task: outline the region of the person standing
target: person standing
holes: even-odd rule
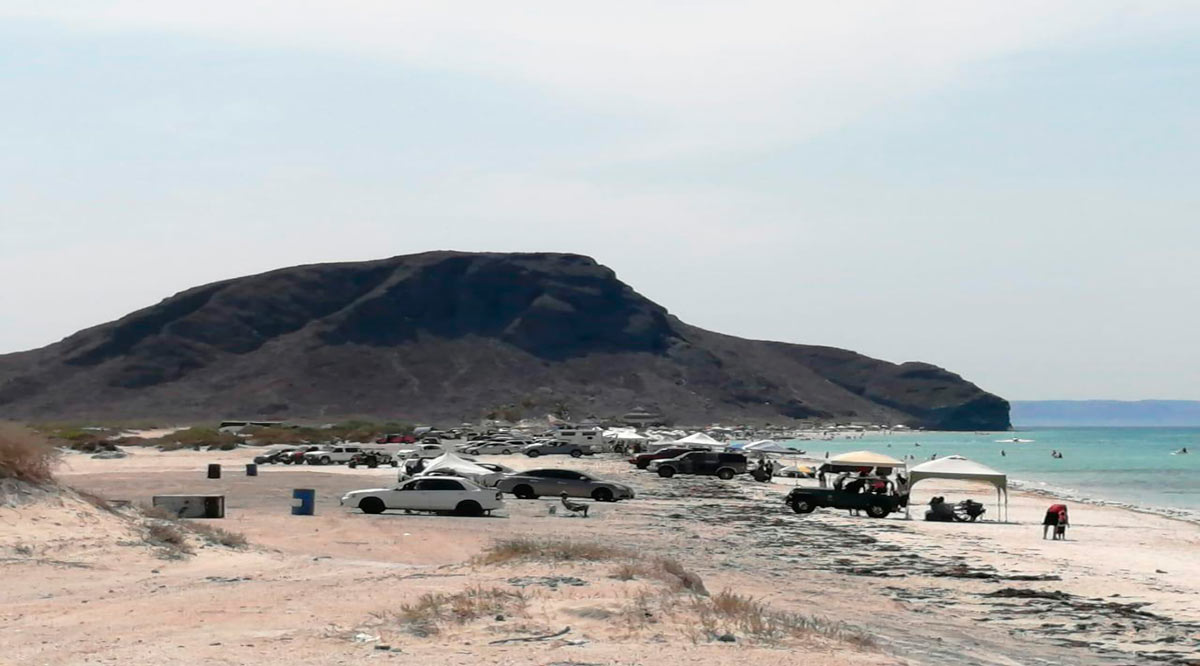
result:
[[[1055,529],[1054,539],[1058,539],[1057,527],[1059,523],[1060,519],[1064,521],[1067,519],[1067,509],[1065,505],[1061,504],[1053,504],[1047,510],[1043,522],[1043,539],[1046,539],[1051,529]]]

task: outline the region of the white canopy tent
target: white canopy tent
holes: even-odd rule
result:
[[[447,452],[441,456],[433,459],[427,464],[421,473],[426,474],[441,469],[452,470],[460,475],[482,483],[492,477],[497,476],[496,472],[476,464],[451,452]]]
[[[744,453],[756,453],[769,454],[767,453],[790,455],[802,455],[804,452],[798,449],[788,447],[771,440],[759,440],[740,447],[740,451]]]
[[[614,434],[614,439],[621,441],[647,441],[649,438],[636,432],[626,431],[621,431]]]
[[[1003,520],[1008,521],[1007,478],[1005,474],[980,463],[968,459],[960,455],[953,455],[918,464],[909,470],[909,491],[921,480],[932,478],[978,481],[990,483],[997,488],[997,515],[999,521],[1001,509],[1001,495],[1003,495]]]
[[[672,441],[659,441],[652,444],[656,449],[664,448],[668,446],[681,446],[702,447],[709,448],[714,450],[723,448],[722,444],[705,433],[699,432],[680,439]]]
[[[702,432],[697,432],[674,442],[672,444],[717,447],[723,446],[719,441]]]

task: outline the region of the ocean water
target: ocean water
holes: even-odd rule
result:
[[[1000,433],[942,433],[866,434],[860,439],[824,441],[794,441],[787,444],[805,449],[810,457],[821,457],[866,448],[901,459],[912,454],[911,466],[927,460],[935,453],[940,457],[956,454],[981,462],[1007,474],[1011,484],[1024,488],[1038,489],[1066,497],[1123,504],[1200,518],[1200,428],[1048,428]],[[996,442],[1013,437],[1033,441],[1028,443]],[[1187,447],[1189,455],[1171,455],[1174,451]],[[1063,458],[1052,458],[1051,451],[1061,451]]]

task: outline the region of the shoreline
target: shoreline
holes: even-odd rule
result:
[[[1019,492],[1095,506],[1120,509],[1143,514],[1156,516],[1200,526],[1200,510],[1193,510],[1154,505],[1145,505],[1088,496],[1061,489],[1034,487],[1044,482],[1010,479],[1009,486]]]

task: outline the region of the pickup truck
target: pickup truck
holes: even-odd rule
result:
[[[865,493],[857,493],[825,488],[814,488],[798,487],[790,491],[784,500],[797,514],[811,513],[816,508],[823,507],[852,510],[863,510],[870,518],[883,518],[907,505],[908,495],[900,495]]]

